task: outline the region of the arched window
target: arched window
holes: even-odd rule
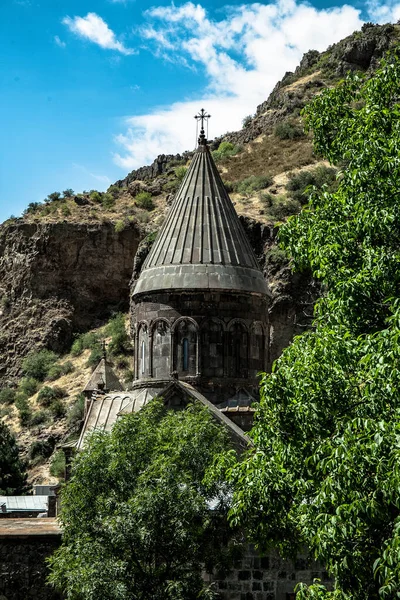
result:
[[[181,320],[175,329],[174,336],[174,369],[175,369],[184,376],[194,376],[197,372],[197,334],[196,327],[190,320]]]
[[[141,373],[144,374],[145,372],[145,343],[143,339],[141,346]]]
[[[184,371],[188,371],[189,369],[189,342],[188,338],[184,337],[182,341],[182,357],[183,361],[182,370]]]

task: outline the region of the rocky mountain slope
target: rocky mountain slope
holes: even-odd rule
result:
[[[50,194],[44,203],[30,203],[21,218],[11,218],[0,226],[0,389],[12,389],[21,382],[23,358],[45,347],[60,355],[59,363],[72,362],[74,370],[70,375],[60,373],[61,382],[66,391],[62,401],[66,407],[73,405],[79,387],[90,372],[85,362],[67,354],[75,335],[101,326],[114,312],[127,311],[129,282],[134,268],[139,269],[191,158],[190,152],[179,155],[159,156],[152,164],[133,171],[102,193],[93,190],[76,195],[72,190]],[[349,70],[360,70],[371,76],[383,54],[398,44],[400,29],[398,25],[376,26],[367,23],[362,29],[322,53],[312,50],[305,55],[295,73],[286,73],[266,101],[259,106],[254,115],[246,118],[242,130],[224,135],[211,143],[215,159],[272,289],[271,320],[272,355],[275,359],[296,333],[303,331],[309,324],[318,287],[306,274],[293,274],[276,242],[279,223],[299,211],[307,199],[307,185],[335,186],[335,170],[313,154],[311,137],[303,132],[300,113],[302,107],[325,87],[334,85]],[[2,416],[17,432],[27,455],[33,443],[50,435],[59,442],[68,430],[66,411],[49,426],[46,421],[34,426],[21,424],[20,410],[9,404],[0,408]],[[37,409],[37,389],[24,393],[33,411]],[[113,358],[127,374],[131,361],[129,354],[123,361]],[[46,472],[36,472],[36,479],[45,478]]]

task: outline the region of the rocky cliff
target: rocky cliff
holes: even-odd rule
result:
[[[18,375],[21,359],[32,350],[47,347],[59,353],[68,349],[74,332],[89,329],[113,311],[126,309],[128,305],[128,291],[134,257],[143,233],[134,223],[117,233],[112,223],[81,224],[77,223],[61,223],[37,224],[20,222],[16,224],[3,225],[0,230],[0,293],[1,301],[0,324],[0,376],[2,380]]]

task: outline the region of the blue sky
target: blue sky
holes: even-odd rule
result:
[[[195,141],[194,115],[203,105],[211,114],[210,137],[239,128],[243,117],[252,113],[286,71],[294,69],[304,52],[311,48],[322,50],[360,27],[365,19],[377,22],[396,21],[400,16],[400,5],[394,1],[341,4],[331,0],[308,3],[292,0],[276,0],[270,3],[241,3],[206,0],[200,3],[134,0],[0,0],[0,220],[20,214],[29,202],[42,200],[51,191],[94,189],[103,190],[134,168],[150,162],[161,152],[170,153],[193,148]]]

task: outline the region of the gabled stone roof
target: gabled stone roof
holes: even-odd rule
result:
[[[237,215],[217,169],[205,139],[200,138],[200,144],[163,225],[144,264],[134,291],[135,295],[149,291],[179,289],[235,290],[253,293],[268,294],[268,288],[248,239]]]
[[[123,391],[123,387],[117,376],[114,372],[111,366],[104,357],[103,357],[94,371],[84,389],[83,392],[90,392],[102,389],[105,391]]]

